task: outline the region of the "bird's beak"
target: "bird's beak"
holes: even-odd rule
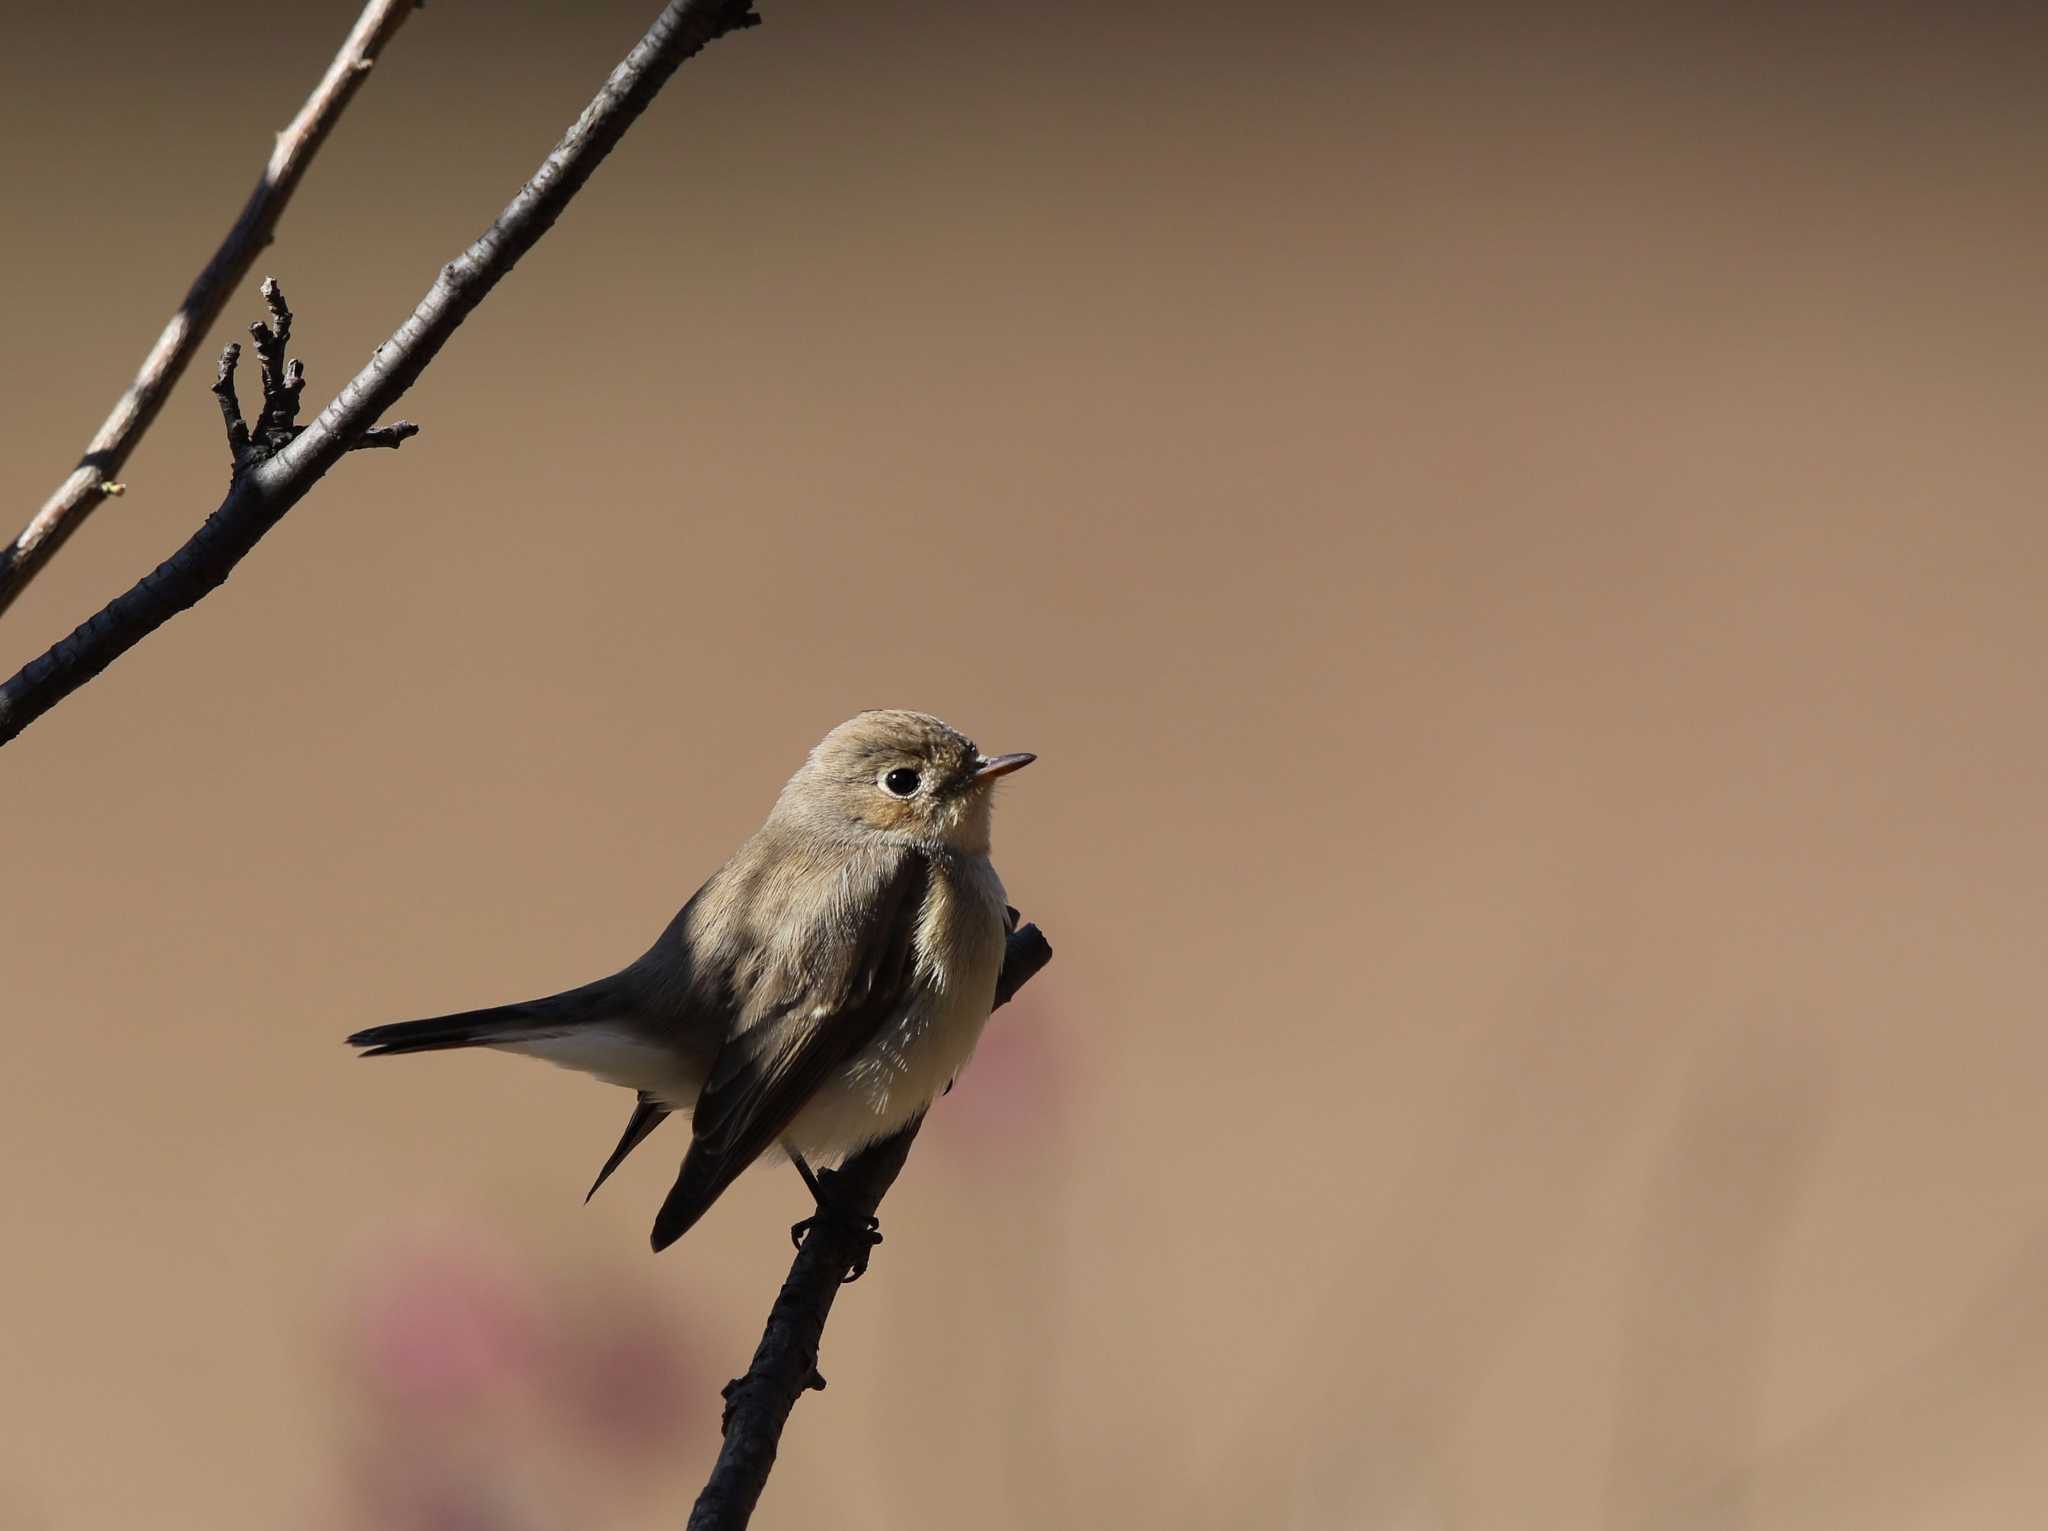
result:
[[[1019,770],[1033,762],[1037,757],[1030,753],[1012,753],[979,760],[972,779],[977,783],[986,782]]]

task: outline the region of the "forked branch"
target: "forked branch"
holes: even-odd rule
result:
[[[36,573],[103,500],[123,493],[118,474],[186,368],[194,351],[266,246],[305,171],[385,47],[420,0],[369,0],[326,72],[291,123],[278,136],[260,178],[219,247],[191,285],[132,380],[72,471],[10,542],[0,548],[0,614],[4,612]]]
[[[488,230],[444,268],[408,318],[311,424],[280,449],[237,476],[227,496],[186,543],[149,574],[0,686],[0,744],[4,744],[157,628],[222,584],[242,558],[407,391],[470,314],[548,230],[678,67],[714,39],[757,22],[748,0],[671,0],[573,125]]]
[[[213,390],[223,415],[232,464],[231,481],[275,455],[305,431],[296,421],[305,378],[303,363],[287,357],[293,316],[275,279],[267,277],[260,288],[273,319],[270,325],[254,321],[249,327],[261,364],[262,405],[254,428],[244,422],[234,380],[242,349],[232,342],[223,350]],[[351,450],[369,447],[396,448],[419,431],[416,425],[406,420],[371,428],[348,445]]]

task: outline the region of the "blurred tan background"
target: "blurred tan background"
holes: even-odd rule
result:
[[[353,1063],[339,1038],[360,1025],[560,988],[632,957],[758,817],[816,735],[860,706],[919,705],[1042,762],[1005,793],[997,861],[1059,953],[941,1108],[883,1216],[889,1240],[838,1310],[760,1525],[1273,1528],[2034,1527],[2048,1504],[2048,1045],[2043,783],[2048,370],[2048,27],[2025,7],[1633,8],[864,6],[762,0],[768,24],[692,62],[571,211],[405,401],[419,439],[345,464],[198,611],[176,621],[5,751],[0,1347],[0,1527],[649,1528],[680,1524],[806,1207],[793,1173],[755,1174],[668,1258],[644,1246],[681,1137],[659,1135],[588,1209],[579,1200],[625,1115],[624,1094],[508,1057]],[[10,225],[0,483],[10,533],[73,462],[355,13],[323,4],[113,5],[12,16],[0,66]],[[326,400],[535,165],[654,7],[437,0],[404,30],[313,172],[265,261],[295,303],[311,399]],[[169,551],[216,501],[227,467],[202,361],[124,475],[129,485],[0,625],[11,670]],[[251,283],[211,348],[261,312]]]

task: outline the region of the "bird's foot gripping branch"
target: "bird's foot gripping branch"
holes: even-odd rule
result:
[[[305,375],[302,361],[287,358],[293,315],[275,278],[266,278],[260,286],[272,323],[252,322],[249,333],[260,362],[262,405],[253,427],[245,422],[236,389],[235,376],[241,353],[240,345],[232,343],[224,348],[213,389],[224,419],[232,463],[232,480],[238,480],[251,468],[279,453],[306,429],[297,423]],[[365,430],[348,448],[396,448],[419,431],[416,424],[404,420]]]

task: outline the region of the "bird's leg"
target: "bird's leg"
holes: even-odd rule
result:
[[[821,1175],[813,1171],[801,1154],[784,1145],[816,1203],[817,1213],[791,1226],[792,1242],[799,1250],[812,1230],[827,1222],[838,1224],[858,1242],[851,1268],[842,1281],[849,1284],[865,1273],[872,1249],[882,1241],[878,1217],[853,1213],[840,1203],[830,1185],[837,1172],[828,1170]]]
[[[825,1196],[820,1180],[802,1155],[794,1149],[784,1146],[815,1202],[822,1206]]]

